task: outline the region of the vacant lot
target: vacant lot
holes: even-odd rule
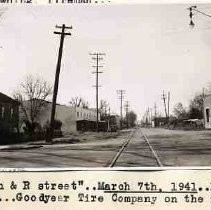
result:
[[[211,131],[207,130],[195,131],[171,130],[165,129],[151,129],[141,128],[142,131],[147,137],[151,146],[158,157],[163,166],[211,166]],[[148,145],[139,131],[134,137],[122,155],[117,165],[122,166],[158,166],[155,158],[153,154],[150,150]]]

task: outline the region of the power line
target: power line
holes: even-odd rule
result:
[[[99,80],[99,74],[104,72],[99,71],[99,68],[104,67],[101,65],[99,65],[99,61],[104,59],[103,58],[102,56],[105,56],[105,53],[90,53],[90,56],[91,54],[93,60],[96,61],[96,65],[91,66],[97,70],[91,73],[96,74],[96,85],[94,86],[96,89],[96,110],[97,114],[96,119],[96,129],[98,133],[99,131],[99,108],[98,104],[99,90],[98,92],[99,87],[102,87],[98,85]]]
[[[61,64],[62,55],[64,42],[64,39],[66,35],[71,35],[71,33],[66,33],[65,30],[68,29],[72,29],[72,25],[71,27],[64,26],[66,25],[64,24],[61,26],[56,25],[56,28],[61,29],[63,30],[60,32],[54,31],[54,34],[56,34],[60,35],[60,43],[58,55],[58,59],[57,64],[55,78],[53,94],[52,105],[51,116],[50,120],[50,124],[49,133],[48,133],[46,141],[51,142],[53,137],[54,131],[55,116],[56,106],[57,95],[58,93],[59,79]]]
[[[120,98],[120,128],[122,129],[123,114],[122,113],[123,106],[123,102],[125,91],[126,90],[124,90],[120,89],[122,90],[117,90],[118,98],[119,100]]]
[[[197,12],[205,16],[210,17],[211,17],[211,15],[209,15],[197,9],[193,8],[192,10]]]

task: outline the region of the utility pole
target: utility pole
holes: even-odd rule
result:
[[[58,93],[59,79],[61,64],[62,55],[63,49],[64,39],[66,35],[71,35],[71,33],[66,33],[65,30],[68,29],[72,29],[72,25],[71,27],[64,26],[66,25],[64,24],[61,26],[57,26],[56,24],[56,28],[61,29],[63,30],[60,32],[55,31],[54,34],[56,34],[60,35],[60,43],[58,55],[58,59],[57,64],[55,78],[53,94],[52,105],[51,116],[50,120],[50,124],[49,133],[48,133],[46,141],[49,142],[51,142],[53,137],[54,131],[54,125],[56,106],[57,95]]]
[[[164,107],[166,118],[166,123],[168,119],[168,116],[166,106],[166,95],[163,90],[162,99],[164,103]]]
[[[125,101],[125,109],[126,117],[127,125],[127,129],[129,126],[128,118],[129,108],[130,106],[129,101]]]
[[[147,114],[148,124],[147,126],[151,125],[150,124],[151,119],[150,118],[150,111],[148,106],[147,110]]]
[[[154,104],[154,127],[158,126],[157,125],[157,106],[155,102]]]
[[[111,131],[110,126],[110,105],[108,108],[108,131]]]
[[[195,25],[193,21],[193,12],[192,12],[195,8],[196,10],[196,6],[192,6],[188,8],[189,11],[190,23],[189,22],[190,27],[194,27]]]
[[[169,121],[170,114],[169,109],[170,111],[170,92],[168,92],[168,119]]]
[[[197,6],[192,6],[186,9],[190,10],[189,11],[190,23],[189,24],[192,29],[195,25],[193,21],[193,15],[194,17],[193,11],[196,13],[200,13],[198,14],[211,18],[211,15],[199,10],[198,8],[197,10]]]
[[[152,126],[153,119],[152,110],[154,109],[150,108],[150,117],[151,121],[150,119],[151,128]]]
[[[205,129],[205,123],[206,123],[204,109],[204,103],[206,95],[205,94],[205,88],[203,88],[202,93],[202,114],[204,126]]]
[[[154,107],[154,115],[156,119],[157,117],[157,106],[155,102]]]
[[[118,99],[120,99],[120,127],[122,130],[123,113],[122,115],[123,102],[125,91],[126,90],[124,90],[120,89],[122,90],[117,90],[117,93],[119,97]]]
[[[193,11],[196,13],[200,13],[198,14],[205,16],[209,18],[211,18],[211,15],[204,12],[198,9],[197,6],[192,6],[186,9],[190,10],[189,11],[190,23],[189,25],[193,28],[195,25],[193,21],[193,14],[194,16]],[[206,96],[204,90],[204,89],[203,87],[202,100],[203,101],[202,108],[203,110],[202,111],[204,123],[204,127],[205,125],[205,119],[204,104],[204,100]]]
[[[98,102],[99,90],[98,92],[99,87],[100,87],[98,83],[99,77],[99,73],[104,73],[100,71],[99,72],[99,68],[104,67],[101,65],[99,65],[99,61],[104,59],[103,58],[102,56],[105,56],[105,53],[91,53],[89,54],[93,57],[91,58],[96,61],[96,64],[97,65],[91,66],[97,70],[91,73],[96,74],[96,85],[94,86],[96,89],[96,110],[97,114],[96,121],[96,131],[99,132],[99,111]]]

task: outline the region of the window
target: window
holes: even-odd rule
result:
[[[4,118],[4,115],[5,109],[2,105],[1,110],[1,117]]]
[[[1,109],[1,117],[4,118],[5,110],[5,108],[3,106]]]
[[[210,113],[210,109],[208,107],[206,110],[206,119],[207,123],[209,123]]]
[[[11,117],[12,120],[13,116],[14,111],[12,107],[11,110],[10,114],[12,115],[10,115]]]
[[[77,112],[77,117],[79,117],[79,112]]]

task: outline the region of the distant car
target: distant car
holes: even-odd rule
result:
[[[187,126],[193,128],[202,128],[203,126],[203,120],[199,119],[187,119],[189,120],[185,120],[183,121],[185,126]]]

